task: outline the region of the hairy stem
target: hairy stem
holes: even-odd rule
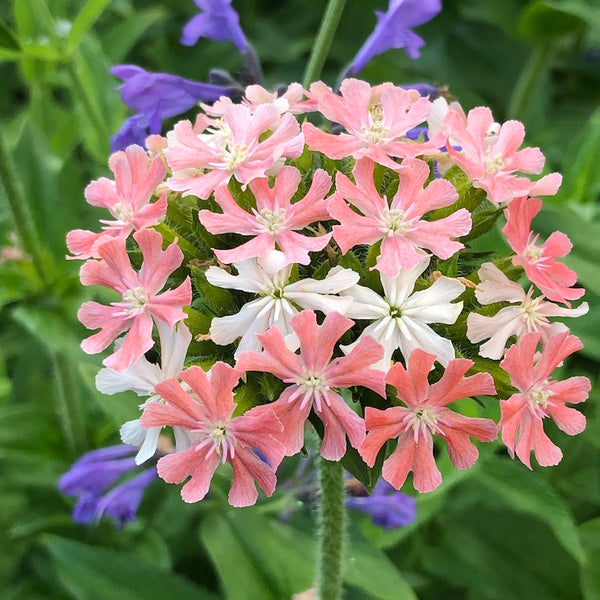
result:
[[[345,522],[344,489],[343,469],[339,462],[333,462],[320,458],[320,479],[319,530],[319,544],[317,560],[317,599],[322,600],[340,600],[342,596],[342,564],[344,548]]]

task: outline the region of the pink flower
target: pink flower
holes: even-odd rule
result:
[[[384,461],[382,474],[385,480],[397,489],[403,485],[409,472],[413,470],[413,485],[418,492],[430,492],[441,484],[442,478],[433,456],[433,434],[441,437],[444,441],[453,464],[459,469],[471,468],[478,456],[478,450],[469,438],[473,437],[481,441],[493,441],[497,435],[497,426],[492,420],[483,418],[468,418],[445,407],[451,402],[474,395],[496,395],[492,377],[486,373],[481,373],[465,378],[464,374],[475,363],[465,359],[457,359],[450,361],[441,379],[432,385],[428,384],[428,376],[436,357],[417,348],[409,356],[407,369],[400,363],[396,363],[388,372],[386,382],[396,387],[398,398],[407,406],[397,406],[384,410],[367,407],[365,413],[367,436],[359,451],[366,463],[372,467],[379,451],[388,439],[398,438],[398,445],[391,455]]]
[[[516,452],[517,457],[530,469],[530,454],[532,449],[539,464],[543,466],[557,465],[562,457],[562,452],[546,435],[543,428],[543,418],[550,417],[561,430],[570,435],[575,435],[584,430],[586,423],[585,417],[575,409],[566,406],[566,403],[575,404],[585,401],[591,388],[589,380],[585,377],[572,377],[562,381],[555,381],[550,378],[550,374],[566,357],[582,348],[582,344],[578,338],[565,331],[552,336],[540,355],[536,355],[536,349],[540,340],[540,333],[529,333],[518,343],[509,348],[504,359],[500,365],[510,376],[512,383],[519,391],[507,400],[500,402],[502,438],[512,458]]]
[[[444,120],[443,126],[448,133],[447,150],[454,161],[473,181],[473,185],[486,191],[491,202],[497,204],[509,201],[517,197],[536,194],[543,195],[555,194],[563,178],[557,173],[552,173],[535,182],[527,178],[516,175],[517,172],[539,174],[542,170],[545,159],[539,148],[527,148],[517,151],[523,141],[525,132],[523,124],[518,121],[507,121],[501,126],[494,122],[490,109],[486,107],[478,107],[471,110],[466,118],[462,111],[450,109]],[[453,144],[460,146],[460,150],[454,149]]]
[[[385,397],[384,373],[368,368],[383,357],[383,348],[370,337],[366,337],[346,356],[332,360],[335,343],[355,323],[335,311],[327,315],[322,325],[318,326],[314,312],[305,310],[292,318],[290,322],[300,341],[300,355],[295,354],[286,346],[281,332],[275,326],[259,336],[264,352],[246,352],[241,354],[236,366],[239,370],[267,372],[290,384],[270,407],[275,411],[284,428],[282,440],[286,447],[286,455],[296,454],[303,447],[304,425],[312,407],[324,423],[324,434],[320,455],[329,460],[340,460],[346,452],[346,434],[354,448],[358,448],[365,438],[364,421],[347,405],[335,388],[345,388],[357,385],[369,388]]]
[[[528,333],[537,332],[541,334],[542,343],[545,344],[551,335],[567,329],[563,323],[549,321],[549,317],[576,317],[586,314],[590,308],[585,301],[576,309],[565,308],[545,300],[544,296],[533,297],[533,285],[527,294],[519,284],[511,280],[492,263],[484,263],[478,273],[481,281],[475,292],[476,299],[485,306],[499,302],[519,303],[517,305],[505,306],[492,316],[486,316],[472,311],[467,317],[467,337],[473,344],[488,339],[478,350],[481,356],[497,360],[502,357],[508,339],[514,335],[518,341]]]
[[[502,231],[506,236],[511,247],[516,254],[512,259],[513,265],[523,267],[526,275],[542,292],[548,299],[564,303],[570,307],[570,300],[575,300],[584,295],[585,290],[581,288],[572,288],[577,279],[576,273],[563,264],[556,261],[555,258],[565,256],[570,252],[572,245],[568,237],[563,232],[553,232],[543,244],[536,245],[539,235],[531,232],[531,222],[540,210],[543,202],[538,198],[524,198],[516,198],[505,210],[507,222]]]
[[[237,405],[233,399],[233,389],[242,374],[223,362],[216,362],[207,375],[199,366],[193,366],[178,375],[191,389],[192,395],[182,387],[175,377],[155,385],[155,390],[168,404],[148,403],[141,418],[142,425],[147,428],[167,426],[181,427],[189,431],[192,441],[188,449],[170,454],[161,458],[157,465],[159,476],[168,483],[182,483],[189,475],[190,479],[182,488],[181,494],[184,502],[195,502],[204,498],[209,490],[210,483],[219,463],[229,462],[233,469],[233,481],[229,494],[229,501],[232,506],[240,507],[255,504],[258,495],[255,483],[269,496],[274,492],[276,481],[275,471],[284,456],[284,448],[276,438],[281,433],[281,425],[272,410],[265,406],[256,407],[239,416],[232,416]],[[266,457],[268,464],[259,458],[255,450],[259,451]]]
[[[168,277],[182,262],[183,254],[175,242],[162,252],[162,236],[156,231],[147,229],[138,232],[133,236],[142,253],[143,263],[139,273],[132,269],[125,245],[125,240],[117,238],[105,242],[97,249],[102,260],[86,262],[81,268],[80,274],[82,285],[101,285],[114,289],[123,299],[107,306],[94,302],[84,302],[78,313],[78,319],[89,329],[102,330],[84,340],[81,345],[85,353],[94,354],[100,352],[122,333],[128,332],[120,348],[104,360],[103,364],[117,371],[125,371],[153,346],[152,334],[153,318],[168,323],[171,328],[186,317],[181,307],[191,304],[192,295],[189,277],[175,289],[158,293],[164,286]]]
[[[444,142],[443,134],[425,143],[412,142],[406,136],[407,132],[425,121],[428,117],[431,105],[428,99],[421,97],[418,91],[399,88],[390,83],[384,83],[373,88],[366,82],[355,79],[345,79],[340,86],[341,97],[333,92],[320,89],[317,95],[319,111],[328,119],[343,126],[347,132],[336,135],[326,133],[307,122],[303,124],[303,130],[309,149],[318,151],[333,159],[339,159],[350,156],[358,159],[366,156],[378,163],[396,170],[400,165],[389,157],[407,158],[430,153],[437,153]]]
[[[310,262],[309,252],[322,250],[329,241],[331,234],[314,237],[305,236],[295,232],[316,221],[329,219],[325,197],[331,186],[331,177],[322,169],[316,169],[310,189],[302,199],[291,205],[290,200],[297,191],[301,178],[300,171],[293,166],[284,166],[278,171],[273,188],[269,187],[267,178],[254,179],[249,185],[256,200],[256,207],[251,215],[237,204],[226,186],[220,186],[215,191],[215,200],[223,210],[222,215],[208,210],[201,210],[199,216],[201,223],[213,234],[233,233],[254,236],[251,240],[236,248],[228,250],[214,250],[217,257],[224,263],[240,262],[255,257],[265,257],[277,245],[285,255],[285,264],[297,263],[306,264]]]
[[[70,252],[78,259],[99,258],[98,246],[108,239],[116,237],[124,239],[132,232],[157,225],[160,218],[166,214],[167,204],[166,194],[162,195],[155,203],[149,203],[158,185],[162,182],[167,169],[159,157],[150,160],[145,150],[138,146],[132,145],[125,150],[114,153],[109,160],[109,166],[115,177],[114,182],[104,177],[90,183],[85,190],[86,201],[91,205],[106,208],[116,220],[100,220],[104,224],[103,231],[99,233],[83,230],[73,230],[67,234],[67,245]]]
[[[233,175],[244,186],[254,179],[265,177],[267,172],[282,158],[297,158],[303,152],[304,140],[295,117],[289,113],[281,117],[278,109],[272,104],[260,104],[253,113],[248,107],[241,105],[232,105],[226,108],[222,120],[213,120],[203,115],[199,115],[194,126],[188,121],[180,121],[168,136],[170,146],[164,151],[174,176],[167,180],[167,185],[173,190],[207,199],[217,186],[228,182]],[[274,129],[267,138],[261,141],[261,136]]]
[[[329,200],[329,214],[342,224],[333,227],[333,234],[343,253],[358,244],[373,244],[382,239],[381,250],[375,268],[392,278],[396,277],[401,269],[412,269],[428,254],[422,249],[428,249],[442,259],[449,258],[465,246],[461,243],[452,239],[467,234],[471,228],[471,217],[469,211],[463,208],[446,217],[433,221],[423,220],[423,215],[432,210],[448,206],[457,201],[458,195],[450,182],[442,179],[433,180],[426,188],[422,188],[430,173],[429,166],[423,161],[416,159],[405,159],[399,168],[400,180],[398,190],[390,205],[386,197],[380,197],[373,179],[374,163],[368,159],[360,159],[353,170],[356,185],[339,171],[336,176],[336,192]],[[358,214],[346,204],[345,200],[362,212]]]

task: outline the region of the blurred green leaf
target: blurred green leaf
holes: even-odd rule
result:
[[[380,600],[417,600],[417,597],[402,576],[400,572],[383,551],[373,546],[354,534],[347,542],[344,569],[344,578],[345,582],[368,593],[368,597]]]
[[[85,35],[104,11],[112,0],[88,0],[79,10],[76,17],[73,22],[67,38],[66,49],[69,54],[76,50]]]
[[[592,114],[580,133],[574,140],[570,147],[570,151],[566,153],[566,161],[563,170],[563,184],[557,195],[556,200],[562,202],[568,201],[577,202],[592,202],[599,198],[600,192],[600,170],[597,166],[600,162],[600,108],[597,108]]]
[[[20,51],[21,47],[18,39],[16,35],[13,30],[8,27],[4,21],[0,19],[0,46],[4,49],[16,51]]]
[[[583,596],[585,600],[600,600],[600,516],[580,525],[579,529],[584,547],[587,553],[587,562],[582,566],[581,575]]]
[[[313,573],[312,542],[310,536],[281,523],[277,523],[248,509],[230,512],[225,516],[215,513],[207,517],[202,524],[200,535],[203,543],[209,553],[222,582],[226,598],[230,600],[280,600],[311,587]]]
[[[216,600],[217,596],[176,574],[157,570],[156,565],[133,555],[102,547],[96,547],[56,536],[48,535],[43,538],[43,544],[49,552],[56,571],[56,576],[68,594],[78,600],[138,600],[165,600],[165,598],[200,598],[208,600]]]
[[[526,5],[522,13],[518,23],[518,28],[521,34],[530,39],[539,40],[555,38],[580,30],[585,26],[585,21],[574,13],[562,10],[561,4],[556,3],[551,4],[543,0],[536,0]]]
[[[514,511],[530,515],[541,520],[546,523],[566,551],[579,562],[585,561],[585,556],[574,520],[565,502],[554,490],[541,475],[528,471],[518,462],[512,462],[507,459],[495,459],[482,462],[480,475],[476,482],[488,489],[495,502],[500,502],[506,507]]]

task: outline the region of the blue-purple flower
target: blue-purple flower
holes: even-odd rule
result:
[[[137,450],[133,446],[119,445],[91,451],[85,454],[59,479],[58,488],[63,494],[78,498],[72,514],[75,523],[86,524],[99,520],[104,513],[116,520],[117,526],[122,526],[127,522],[135,520],[137,511],[145,490],[149,483],[157,477],[156,466],[144,470],[134,477],[109,489],[128,473],[138,469],[134,457]]]
[[[383,527],[388,530],[408,525],[416,519],[416,499],[396,490],[384,480],[380,479],[374,488],[372,494],[368,495],[362,484],[352,485],[347,486],[350,494],[346,499],[346,506],[369,514],[375,524]]]
[[[109,71],[124,82],[116,88],[121,90],[121,98],[126,105],[135,110],[136,114],[127,119],[117,134],[111,138],[111,147],[113,152],[134,144],[144,146],[145,138],[150,134],[160,134],[163,120],[183,113],[190,109],[200,101],[213,102],[222,96],[229,95],[229,88],[212,84],[197,82],[167,73],[151,73],[136,65],[117,65]]]
[[[180,40],[181,44],[188,46],[194,45],[200,37],[205,37],[215,41],[232,41],[241,52],[245,52],[247,44],[247,40],[239,24],[239,15],[231,5],[231,0],[193,0],[202,12],[191,19],[184,27]]]
[[[373,57],[392,48],[404,48],[407,54],[413,60],[420,56],[419,50],[425,43],[423,39],[410,29],[429,21],[441,11],[441,0],[390,0],[387,12],[375,11],[378,21],[374,30],[359,51],[352,62],[351,73],[357,73],[362,70]]]

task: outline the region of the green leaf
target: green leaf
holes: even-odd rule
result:
[[[281,600],[311,587],[313,574],[312,540],[310,536],[283,524],[275,522],[248,509],[238,510],[225,514],[213,513],[203,521],[200,533],[201,539],[219,574],[227,600]]]
[[[21,47],[18,39],[16,35],[13,30],[9,28],[3,20],[0,20],[0,45],[3,49],[15,51],[20,51]]]
[[[556,201],[594,202],[600,192],[600,171],[598,167],[600,160],[600,108],[594,111],[586,125],[582,127],[582,132],[574,141],[571,147],[571,151],[566,153],[566,162],[563,168],[564,181],[556,197]]]
[[[521,34],[530,39],[537,40],[545,40],[560,37],[567,34],[579,31],[585,27],[585,23],[583,19],[572,13],[561,10],[559,5],[552,6],[548,2],[541,0],[537,0],[528,4],[524,9],[518,23],[518,28]]]
[[[83,38],[88,31],[94,24],[104,11],[109,4],[111,0],[88,0],[83,7],[78,10],[77,16],[73,22],[67,38],[66,48],[68,53],[71,53],[77,49]]]
[[[583,566],[581,572],[581,582],[583,594],[585,600],[600,600],[600,517],[587,521],[578,527],[584,547],[587,553],[587,561]]]
[[[530,515],[545,522],[566,551],[577,561],[583,563],[585,559],[585,555],[574,520],[565,501],[560,497],[543,477],[537,473],[527,471],[524,466],[517,462],[496,458],[492,460],[482,462],[481,471],[477,481],[489,490],[491,498],[503,506],[518,512]]]
[[[345,582],[368,593],[370,598],[374,598],[378,600],[416,600],[417,597],[402,576],[400,572],[383,551],[373,546],[355,534],[347,541],[344,570],[344,578]]]
[[[217,600],[217,596],[178,575],[158,570],[155,565],[129,553],[119,552],[108,548],[89,545],[52,535],[48,535],[43,540],[43,545],[47,548],[55,567],[55,574],[67,593],[80,600],[140,600],[165,600],[165,598],[200,598],[208,600]]]

